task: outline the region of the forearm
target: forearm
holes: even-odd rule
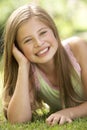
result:
[[[30,102],[29,93],[29,75],[28,71],[29,73],[29,68],[24,66],[23,66],[19,67],[19,68],[17,80],[16,87],[13,95],[8,107],[7,116],[8,116],[8,120],[13,123],[20,122],[25,122],[31,120],[32,115],[31,110]]]
[[[70,108],[70,111],[72,119],[83,117],[86,117],[87,115],[87,102],[83,103],[81,105],[74,107]]]

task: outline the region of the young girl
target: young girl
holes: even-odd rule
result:
[[[48,104],[50,108],[50,116],[46,120],[47,124],[51,125],[68,123],[72,122],[76,118],[83,117],[87,117],[87,58],[87,43],[77,37],[70,38],[62,42],[59,37],[56,26],[51,18],[44,10],[37,6],[31,4],[27,5],[21,7],[14,11],[8,20],[6,25],[4,39],[4,97],[4,109],[5,117],[12,123],[18,123],[27,122],[32,120],[33,113],[42,102],[44,102]]]

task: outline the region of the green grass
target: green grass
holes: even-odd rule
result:
[[[61,125],[56,125],[52,127],[51,127],[46,124],[44,119],[37,119],[33,122],[32,123],[20,124],[12,125],[6,120],[5,120],[2,109],[2,101],[1,96],[2,92],[1,94],[2,90],[2,77],[3,73],[0,72],[0,130],[87,130],[87,118],[79,119],[74,121],[70,124],[66,123],[66,124],[59,126]]]
[[[45,120],[38,120],[32,123],[22,124],[11,125],[9,122],[5,121],[1,122],[0,125],[0,130],[87,130],[87,118],[85,119],[79,119],[74,121],[74,122],[70,124],[66,124],[59,126],[61,125],[56,125],[52,127],[48,126],[44,121]]]

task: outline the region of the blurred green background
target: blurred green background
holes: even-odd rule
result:
[[[65,39],[66,38],[74,35],[78,35],[87,39],[86,36],[87,38],[87,0],[0,0],[0,56],[2,55],[3,51],[3,40],[2,36],[4,27],[9,16],[12,12],[14,10],[20,6],[25,4],[30,3],[32,2],[37,4],[41,6],[42,7],[47,10],[47,11],[53,18],[59,31],[59,32],[61,39]]]

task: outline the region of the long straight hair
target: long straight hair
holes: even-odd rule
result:
[[[55,25],[55,24],[52,19],[46,11],[38,6],[30,4],[29,5],[25,5],[19,8],[12,13],[7,22],[4,33],[4,91],[3,98],[4,104],[5,116],[8,106],[9,102],[14,92],[15,87],[17,79],[18,71],[18,64],[14,57],[13,58],[12,51],[13,43],[16,42],[16,35],[18,30],[21,26],[21,25],[27,21],[32,17],[36,17],[45,24],[53,31],[54,35],[58,42],[58,49],[55,56],[54,56],[57,75],[58,77],[58,86],[60,86],[60,95],[63,107],[69,106],[68,102],[77,102],[74,97],[76,97],[78,96],[75,92],[73,88],[73,86],[71,80],[71,70],[73,70],[73,68],[67,55],[66,52],[61,43],[57,29]]]

